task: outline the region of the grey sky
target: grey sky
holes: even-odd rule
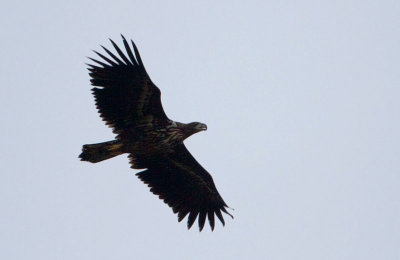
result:
[[[0,259],[400,259],[400,126],[399,122],[400,72],[400,5],[398,1],[223,1],[203,1],[199,3],[184,1],[58,1],[8,1],[0,10],[2,29],[0,72],[2,76],[0,103],[1,123],[0,240]],[[176,215],[141,183],[130,168],[126,156],[95,164],[80,162],[77,157],[83,144],[112,140],[113,134],[100,119],[95,109],[85,64],[92,49],[99,50],[99,44],[109,46],[108,36],[121,45],[120,32],[136,42],[150,77],[161,88],[163,107],[170,118],[182,122],[199,121],[207,123],[209,130],[188,139],[185,144],[202,165],[211,173],[224,200],[233,208],[234,221],[227,217],[224,229],[218,222],[213,233],[207,226],[201,234],[196,227],[187,232],[185,223],[178,223]]]

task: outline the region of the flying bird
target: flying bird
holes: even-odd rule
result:
[[[179,223],[188,215],[187,228],[191,228],[198,216],[199,231],[203,230],[207,217],[212,231],[214,230],[215,214],[224,226],[225,222],[221,212],[234,217],[227,211],[228,207],[218,192],[211,176],[196,160],[185,147],[183,141],[190,136],[201,131],[207,130],[206,124],[195,122],[186,124],[174,121],[168,118],[162,107],[160,90],[151,80],[144,66],[136,45],[131,39],[132,50],[127,40],[121,34],[126,54],[110,39],[117,54],[113,53],[105,47],[101,46],[110,57],[94,51],[101,59],[88,58],[95,64],[87,64],[96,106],[101,118],[110,127],[116,135],[115,140],[100,143],[83,145],[82,152],[79,156],[80,160],[95,163],[127,153],[132,169],[146,169],[136,174],[138,178],[150,187],[150,191],[156,195],[168,205],[178,217]]]

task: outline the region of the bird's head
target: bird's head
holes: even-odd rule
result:
[[[193,122],[188,124],[195,132],[196,133],[198,132],[207,130],[207,125],[203,123],[197,122]]]
[[[193,123],[186,124],[186,128],[189,136],[193,134],[198,133],[198,132],[207,130],[207,125],[203,123],[197,122],[191,122]]]

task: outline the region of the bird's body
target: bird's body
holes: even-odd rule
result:
[[[124,147],[124,151],[128,153],[137,154],[147,154],[152,153],[157,154],[170,153],[173,148],[177,145],[183,142],[186,137],[184,134],[183,128],[178,126],[177,122],[170,121],[167,125],[151,124],[145,124],[135,127],[131,131],[120,136],[121,141],[126,144]]]
[[[186,124],[173,121],[166,116],[161,104],[160,91],[151,81],[144,67],[138,51],[133,42],[134,56],[124,36],[123,41],[128,57],[125,56],[115,43],[111,41],[120,57],[116,56],[107,49],[103,47],[112,59],[96,52],[104,61],[92,60],[101,66],[89,65],[90,76],[97,107],[102,118],[113,130],[117,135],[115,140],[96,144],[84,145],[80,156],[81,160],[96,163],[127,152],[132,169],[147,169],[137,174],[140,179],[151,187],[151,191],[162,199],[177,213],[179,222],[188,214],[188,229],[199,215],[199,228],[202,230],[207,215],[212,229],[214,228],[214,213],[224,225],[224,221],[221,211],[231,216],[226,210],[227,205],[219,194],[210,175],[193,157],[185,147],[183,141],[193,134],[207,129],[207,125],[197,122]]]

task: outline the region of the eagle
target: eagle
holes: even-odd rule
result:
[[[126,54],[121,50],[113,40],[109,39],[115,49],[116,54],[103,46],[101,46],[109,56],[94,51],[100,58],[88,58],[95,64],[87,64],[96,106],[101,118],[110,127],[116,135],[115,140],[100,143],[83,145],[82,152],[79,156],[80,160],[95,163],[123,154],[128,154],[129,161],[132,169],[145,169],[137,174],[138,178],[150,187],[150,191],[166,203],[178,217],[179,223],[187,216],[187,228],[191,228],[198,217],[199,232],[202,232],[207,217],[212,231],[214,230],[215,220],[215,214],[224,227],[225,223],[222,212],[234,218],[227,210],[228,207],[217,190],[211,176],[196,160],[184,145],[184,140],[195,133],[207,130],[207,124],[196,122],[186,124],[174,121],[168,118],[162,107],[160,90],[152,81],[147,73],[135,43],[131,40],[132,49],[125,37],[121,35]]]

